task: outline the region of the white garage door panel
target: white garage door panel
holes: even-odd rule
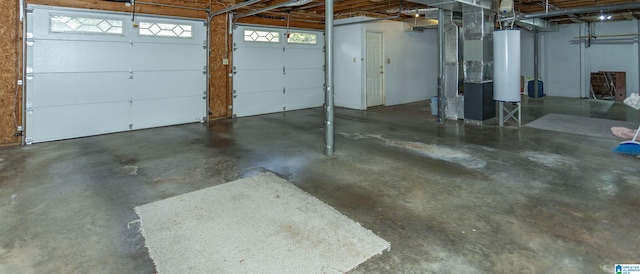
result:
[[[249,70],[247,71],[239,71],[234,77],[234,89],[238,94],[262,92],[267,91],[278,91],[282,92],[282,86],[283,82],[282,77],[282,70]]]
[[[289,71],[290,69],[305,68],[317,68],[322,69],[324,64],[324,52],[320,48],[300,49],[297,48],[291,49],[288,48],[286,52],[287,58],[285,58],[285,65]]]
[[[283,63],[282,56],[282,48],[266,48],[262,49],[258,48],[239,48],[234,54],[234,63],[238,71],[262,69],[279,69],[282,74]]]
[[[140,16],[136,17],[136,22],[171,23],[192,26],[192,38],[163,36],[145,37],[139,35],[140,28],[131,27],[131,15],[126,13],[101,12],[33,5],[27,5],[34,13],[27,13],[27,31],[33,44],[27,48],[27,66],[34,68],[28,72],[26,86],[26,143],[32,143],[169,125],[198,122],[206,116],[206,94],[207,78],[205,74],[207,57],[205,48],[206,30],[202,20],[170,19]],[[106,33],[98,23],[104,20],[114,20],[122,23],[122,33],[115,35]],[[51,14],[65,16],[56,18],[57,32],[51,31]],[[83,28],[74,28],[80,23]]]
[[[325,95],[322,88],[313,88],[309,89],[305,89],[287,90],[285,98],[285,105],[287,110],[302,109],[322,106],[324,102],[324,97]]]
[[[246,94],[238,94],[234,100],[234,114],[240,117],[247,116],[270,113],[279,112],[283,111],[284,99],[283,91],[276,91],[274,92],[265,92]]]
[[[132,57],[132,67],[134,71],[146,70],[146,71],[169,70],[175,71],[182,70],[199,70],[201,73],[206,70],[206,52],[201,45],[169,44],[134,44],[133,49],[135,53]]]
[[[75,105],[67,106],[53,107],[35,108],[27,114],[28,121],[29,135],[34,142],[41,142],[109,133],[129,130],[130,112],[130,106],[129,102],[114,102],[112,103]]]
[[[301,44],[289,44],[286,40],[285,30],[273,28],[260,28],[249,26],[237,27],[234,33],[234,45],[233,60],[236,73],[233,79],[234,90],[233,111],[234,115],[239,116],[255,115],[276,112],[321,106],[324,101],[324,70],[323,36],[321,32],[301,31],[307,33],[317,33],[317,45]],[[263,34],[269,32],[273,34],[278,33],[281,41],[277,43],[245,41],[244,30],[254,30]]]
[[[324,84],[324,71],[321,69],[293,69],[287,71],[285,78],[285,85],[287,90],[293,89],[310,88],[322,88]]]
[[[199,96],[203,101],[202,96],[206,95],[206,75],[199,71],[175,71],[167,72],[160,71],[156,72],[138,72],[134,73],[134,79],[131,80],[131,96],[134,101],[141,99],[166,98],[192,96]],[[203,112],[204,108],[199,110]]]
[[[206,116],[203,110],[205,107],[205,100],[201,96],[191,96],[175,98],[164,98],[141,100],[133,101],[132,118],[133,129],[138,129],[197,122],[201,121]]]
[[[34,68],[34,73],[53,72],[82,72],[115,71],[128,71],[130,68],[129,62],[130,56],[130,48],[129,44],[98,41],[77,41],[55,40],[37,40],[32,47],[31,62],[28,63]]]
[[[56,106],[84,104],[123,101],[127,102],[131,99],[128,90],[128,83],[122,79],[128,79],[128,73],[122,72],[117,73],[72,73],[41,74],[35,75],[27,83],[32,91],[29,95],[29,102],[33,107]]]

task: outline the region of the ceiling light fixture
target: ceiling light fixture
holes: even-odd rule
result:
[[[606,20],[610,20],[612,19],[612,15],[607,15],[601,14],[599,17],[600,20],[602,21]]]

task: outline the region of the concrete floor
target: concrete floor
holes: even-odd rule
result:
[[[620,142],[614,138],[597,138],[521,127],[473,126],[451,120],[439,127],[429,116],[428,101],[368,112],[340,109],[336,111],[336,154],[332,159],[323,155],[323,110],[315,109],[130,132],[17,147],[0,148],[0,273],[154,273],[154,268],[138,229],[133,207],[270,170],[288,180],[374,232],[391,243],[392,249],[362,264],[352,273],[613,273],[614,263],[640,263],[640,164],[636,157],[614,154],[610,150]],[[524,99],[523,118],[527,123],[548,113],[556,113],[639,122],[640,113],[624,105],[577,99],[546,98],[542,100]],[[424,112],[424,117],[410,117],[417,109]]]

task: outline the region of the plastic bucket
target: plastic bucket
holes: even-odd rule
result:
[[[439,102],[438,96],[433,96],[431,99],[431,114],[435,116],[439,115],[438,114],[438,100]]]

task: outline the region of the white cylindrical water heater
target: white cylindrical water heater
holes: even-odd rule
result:
[[[521,82],[520,84],[521,69],[520,30],[502,30],[493,32],[494,74],[494,100],[506,102],[521,102]]]

